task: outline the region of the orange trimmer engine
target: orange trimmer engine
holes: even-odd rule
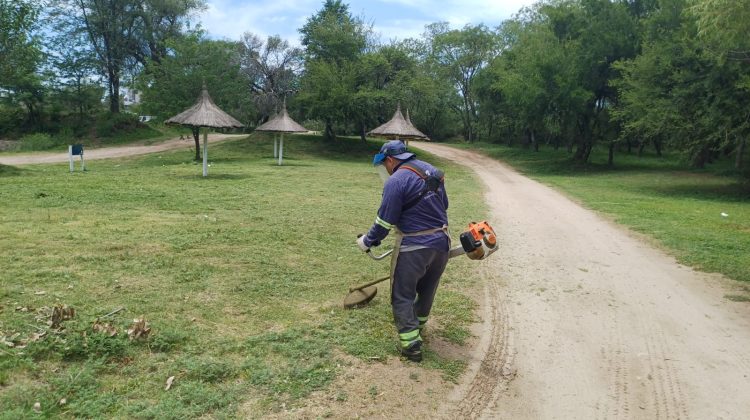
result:
[[[497,239],[494,229],[485,221],[480,222],[470,222],[467,230],[460,234],[460,241],[463,248],[469,258],[473,260],[481,260],[488,257],[498,249]]]

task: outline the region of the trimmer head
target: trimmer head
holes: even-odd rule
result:
[[[349,309],[359,307],[364,305],[371,301],[375,297],[377,293],[377,286],[370,286],[361,289],[357,289],[352,291],[345,297],[343,305],[344,305],[344,308]]]

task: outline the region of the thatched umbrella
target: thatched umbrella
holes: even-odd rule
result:
[[[388,139],[393,139],[398,138],[407,141],[410,139],[417,139],[430,140],[427,136],[413,126],[409,119],[405,119],[401,111],[399,102],[396,111],[391,119],[384,124],[368,132],[368,136],[373,136],[384,137]]]
[[[278,148],[276,136],[274,136],[274,158],[278,157],[278,165],[282,165],[283,155],[283,143],[284,133],[290,133],[307,132],[308,130],[293,120],[288,114],[284,100],[282,107],[282,111],[270,120],[256,128],[255,131],[268,132],[276,134],[280,134],[280,140]]]
[[[199,141],[198,139],[200,127],[227,128],[237,128],[245,126],[231,116],[226,113],[215,104],[208,93],[204,83],[201,94],[196,102],[192,107],[181,113],[167,120],[165,124],[178,124],[191,126],[193,131],[196,144],[196,154],[199,147]],[[206,177],[208,173],[207,168],[207,129],[204,129],[203,166],[203,176]]]

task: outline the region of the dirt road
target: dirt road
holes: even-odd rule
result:
[[[747,304],[723,300],[725,281],[719,276],[695,272],[623,229],[585,209],[555,191],[475,153],[436,144],[413,143],[417,147],[472,168],[486,185],[486,199],[492,209],[491,223],[498,229],[501,249],[484,264],[486,283],[479,343],[464,379],[439,410],[442,418],[531,419],[688,419],[750,419],[750,311]]]
[[[86,161],[100,159],[114,158],[152,153],[184,148],[194,150],[195,144],[193,139],[181,140],[178,138],[151,145],[141,144],[132,144],[121,146],[107,147],[95,149],[85,149],[84,156]],[[0,164],[7,165],[16,165],[50,163],[67,162],[68,158],[67,150],[65,152],[57,153],[5,154],[7,155],[0,154]],[[234,138],[246,137],[248,135],[212,134],[208,134],[208,140],[210,144]]]

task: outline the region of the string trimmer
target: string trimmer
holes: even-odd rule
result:
[[[460,239],[461,245],[452,248],[449,253],[449,258],[453,258],[461,255],[466,255],[473,260],[481,260],[488,257],[498,249],[495,232],[488,222],[484,221],[479,223],[473,222],[469,223],[468,229],[460,234]],[[365,305],[373,299],[377,293],[377,288],[375,285],[386,280],[390,279],[390,275],[359,285],[350,287],[348,295],[344,298],[344,308],[353,308]],[[375,260],[381,260],[392,254],[393,250],[390,250],[380,255],[375,255],[369,249],[366,254]]]

